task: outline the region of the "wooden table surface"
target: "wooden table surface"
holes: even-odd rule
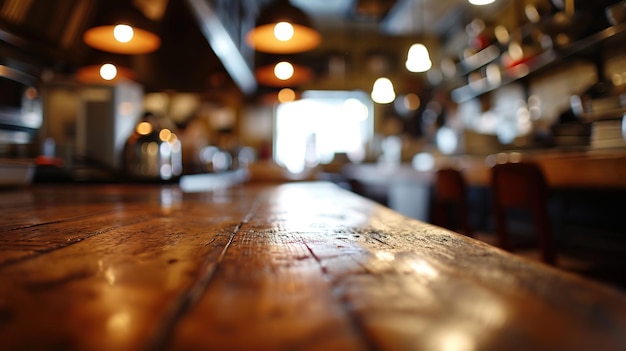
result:
[[[509,254],[472,239],[407,218],[328,183],[295,183],[283,185],[238,187],[210,192],[184,193],[175,185],[37,185],[17,190],[4,189],[0,193],[0,350],[495,350],[626,350],[626,294]]]

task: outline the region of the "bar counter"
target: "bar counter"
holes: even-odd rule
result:
[[[510,254],[470,238],[409,218],[329,183],[315,182],[277,185],[245,185],[207,192],[184,193],[177,185],[69,184],[37,184],[19,189],[2,189],[0,196],[0,350],[460,350],[626,350],[626,295],[622,292]]]

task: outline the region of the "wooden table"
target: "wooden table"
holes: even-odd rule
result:
[[[514,256],[464,236],[407,218],[328,183],[296,183],[284,185],[238,187],[210,192],[184,193],[175,185],[38,185],[18,190],[4,189],[0,194],[0,350],[486,350],[626,350],[626,297],[623,293]]]

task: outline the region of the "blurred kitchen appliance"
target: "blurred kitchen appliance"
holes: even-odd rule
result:
[[[11,144],[28,144],[34,141],[37,131],[41,127],[43,118],[41,98],[38,88],[38,79],[28,74],[4,65],[0,65],[0,144],[4,145]]]
[[[123,167],[123,153],[125,142],[133,130],[143,110],[143,98],[144,94],[142,86],[132,81],[122,81],[112,85],[86,85],[81,92],[81,112],[77,121],[76,152],[89,164],[112,171],[120,171]]]
[[[150,112],[146,112],[126,142],[124,154],[125,168],[125,175],[136,180],[173,180],[178,178],[182,173],[182,153],[181,142],[174,132],[174,128],[167,123],[165,119],[160,119]]]

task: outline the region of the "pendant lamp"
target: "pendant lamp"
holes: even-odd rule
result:
[[[88,84],[115,84],[121,80],[135,80],[135,74],[131,68],[131,57],[126,55],[116,55],[99,51],[93,51],[88,57],[85,64],[76,71],[76,77],[78,81]]]
[[[407,59],[405,64],[407,69],[411,72],[424,72],[429,70],[432,66],[432,62],[427,49],[423,44],[418,43],[411,45],[408,52]]]
[[[374,102],[381,104],[387,104],[392,102],[395,100],[396,96],[393,84],[388,78],[384,77],[379,77],[375,82],[371,93],[371,97]]]
[[[318,46],[321,41],[321,34],[311,26],[310,21],[306,14],[300,9],[290,4],[289,0],[277,0],[262,9],[257,20],[255,27],[246,34],[246,43],[257,51],[276,54],[285,54],[302,52],[310,50]]]
[[[134,74],[131,70],[125,67],[116,65],[113,63],[102,63],[104,64],[87,66],[79,68],[77,72],[77,78],[79,82],[91,84],[114,84],[122,80],[133,80]]]
[[[143,54],[155,51],[161,45],[161,39],[155,32],[156,25],[142,14],[143,13],[131,5],[120,8],[116,6],[104,11],[100,17],[96,18],[95,24],[84,32],[83,37],[83,41],[91,47],[102,51],[120,54]]]
[[[313,72],[310,68],[287,61],[281,61],[279,62],[259,67],[255,71],[256,78],[259,84],[272,87],[292,87],[300,85],[311,80],[313,76]]]
[[[293,102],[302,98],[302,92],[296,89],[288,88],[265,87],[260,89],[262,92],[259,96],[259,101],[266,105],[276,105],[276,104]]]
[[[426,72],[432,67],[432,63],[429,54],[428,50],[425,45],[419,43],[415,43],[410,46],[407,55],[407,59],[405,65],[408,71],[413,72]],[[423,2],[421,11],[422,15],[422,28],[424,28],[425,15],[424,6]]]

